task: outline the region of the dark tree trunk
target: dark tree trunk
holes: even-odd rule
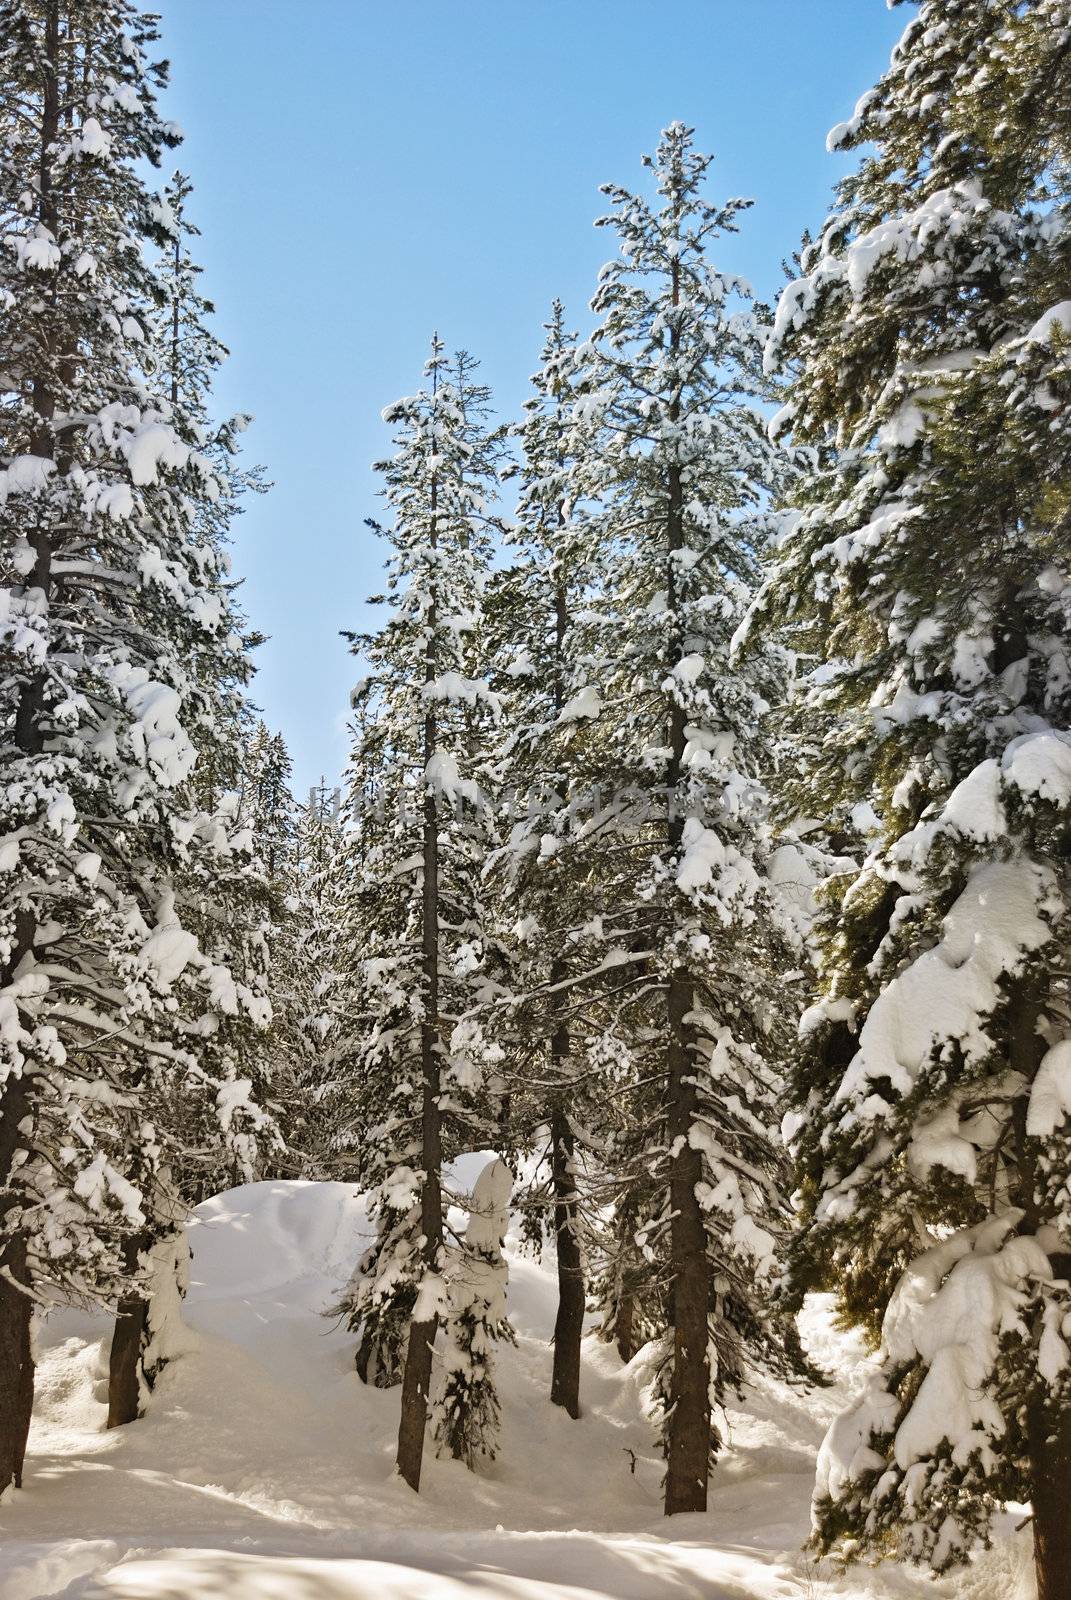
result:
[[[421,1029],[422,1097],[422,1162],[425,1175],[421,1202],[425,1265],[429,1275],[441,1269],[443,1229],[440,1177],[441,1161],[440,1061],[438,1042],[438,821],[435,797],[429,789],[424,802],[423,952],[424,956],[425,1014]],[[435,1317],[411,1325],[403,1377],[397,1461],[399,1473],[415,1492],[419,1487],[437,1321]],[[435,750],[435,718],[428,717],[425,726],[425,760],[429,762]]]
[[[706,1511],[710,1447],[710,1417],[708,1341],[709,1271],[705,1222],[695,1190],[702,1174],[700,1153],[688,1142],[696,1111],[694,1039],[688,1017],[693,1009],[693,986],[686,970],[678,966],[670,972],[667,1001],[666,1129],[670,1146],[671,1264],[670,1305],[673,1327],[673,1358],[664,1513]],[[667,486],[667,592],[671,631],[667,661],[671,671],[683,654],[680,578],[676,554],[684,548],[684,496],[679,465],[669,468]],[[684,820],[678,791],[684,777],[685,715],[674,694],[669,705],[668,842],[672,853],[680,850]],[[673,258],[671,296],[675,308],[679,303],[679,266]],[[670,330],[670,346],[676,351],[680,334],[675,323]],[[674,422],[680,414],[679,396],[669,407]]]
[[[107,1428],[113,1428],[136,1420],[141,1413],[141,1361],[149,1336],[148,1326],[149,1302],[143,1295],[132,1294],[121,1298],[114,1324],[109,1356],[108,1409]],[[151,1247],[152,1239],[146,1232],[131,1238],[124,1246],[124,1265],[132,1277],[138,1272],[141,1254]]]
[[[26,1078],[10,1079],[0,1098],[0,1302],[0,1495],[8,1486],[21,1487],[34,1392],[34,1364],[32,1354],[32,1299],[17,1285],[29,1286],[26,1236],[16,1224],[8,1231],[20,1204],[20,1194],[13,1180],[17,1168],[16,1157],[23,1146],[22,1122],[31,1114],[30,1092]],[[16,914],[16,936],[9,969],[5,976],[8,981],[31,948],[36,926],[32,914],[25,911]]]
[[[1034,1557],[1038,1600],[1071,1600],[1071,1413],[1037,1403],[1028,1407],[1026,1431],[1030,1466]],[[1024,985],[1012,1000],[1009,1015],[1009,1067],[1028,1083],[1033,1081],[1045,1051],[1045,1042],[1038,1030],[1041,1008],[1036,992]],[[1017,1172],[1015,1200],[1024,1213],[1023,1224],[1033,1232],[1043,1220],[1038,1210],[1036,1186],[1037,1175],[1032,1144],[1026,1133],[1027,1094],[1022,1094],[1014,1106],[1012,1126]],[[1071,1254],[1054,1254],[1049,1260],[1054,1279],[1071,1279]]]
[[[140,1414],[140,1381],[141,1357],[148,1339],[148,1302],[140,1296],[128,1296],[120,1301],[114,1325],[110,1349],[108,1389],[108,1429],[124,1425],[137,1419]]]
[[[551,1396],[552,1403],[560,1406],[574,1419],[580,1417],[579,1394],[582,1332],[586,1300],[583,1261],[577,1233],[577,1197],[572,1165],[575,1147],[574,1135],[566,1115],[560,1106],[555,1108],[552,1118],[552,1178],[555,1198],[554,1213],[557,1248],[558,1302],[555,1325]]]
[[[557,1255],[558,1301],[554,1333],[551,1400],[575,1420],[580,1414],[579,1396],[582,1334],[586,1300],[584,1265],[578,1235],[578,1201],[572,1165],[576,1139],[560,1100],[552,1109],[551,1126],[554,1215]],[[559,579],[554,592],[555,633],[553,703],[557,713],[564,704],[565,645],[568,626],[568,597],[565,585]],[[551,1037],[552,1080],[560,1087],[566,1081],[570,1051],[570,1034],[565,1022],[560,1020]],[[559,982],[565,975],[564,963],[554,962],[551,971],[552,982]],[[565,505],[559,502],[557,516],[559,531],[566,525]],[[562,404],[558,402],[559,429],[562,424]],[[559,448],[559,466],[565,461]]]
[[[32,1302],[6,1276],[0,1276],[0,1495],[10,1486],[21,1487],[27,1439],[31,1417],[34,1387],[34,1367],[31,1342]],[[16,1237],[5,1252],[4,1266],[17,1282],[25,1281],[25,1242]]]
[[[412,1490],[419,1491],[433,1360],[433,1346],[437,1328],[437,1319],[411,1324],[403,1378],[401,1412],[398,1440],[397,1465],[399,1473]]]
[[[7,1236],[6,1221],[19,1205],[19,1195],[13,1183],[17,1153],[23,1149],[22,1122],[33,1113],[27,1079],[10,1080],[0,1095],[0,1266],[4,1269],[0,1277],[0,1494],[10,1485],[20,1488],[34,1395],[34,1363],[32,1357],[32,1301],[16,1285],[29,1283],[27,1237],[19,1230]],[[60,130],[60,0],[50,0],[44,16],[42,105],[38,150],[39,219],[54,237],[60,236],[52,177],[53,150]],[[46,327],[44,340],[45,370],[35,373],[31,382],[32,404],[36,419],[30,442],[31,453],[56,460],[52,423],[56,406],[50,365],[54,346],[54,331]],[[27,756],[43,751],[44,676],[39,673],[22,683],[16,708],[14,735],[17,748]],[[48,529],[40,524],[26,534],[34,557],[25,586],[40,588],[48,599],[52,593],[52,551]],[[26,957],[32,957],[36,939],[36,923],[32,910],[24,909],[16,914],[16,937],[5,981],[9,981]],[[66,472],[68,463],[58,459],[57,468]]]
[[[443,1226],[441,1185],[442,1141],[440,1098],[439,1010],[439,886],[438,809],[434,792],[426,787],[423,810],[422,961],[423,968],[424,1012],[421,1028],[422,1109],[422,1162],[424,1173],[421,1202],[425,1273],[437,1274],[442,1268]],[[403,1377],[397,1457],[398,1473],[415,1492],[419,1490],[437,1317],[411,1324]],[[437,672],[436,635],[436,606],[429,607],[425,680],[432,683]],[[424,756],[426,769],[437,747],[437,723],[433,712],[424,718]],[[431,488],[431,545],[436,543],[437,481],[433,478]]]
[[[702,1173],[699,1153],[687,1142],[694,1115],[695,1089],[689,1081],[695,1069],[689,1050],[687,1016],[692,1007],[692,991],[685,974],[678,969],[670,977],[669,1001],[668,1137],[678,1150],[672,1158],[670,1175],[673,1354],[665,1504],[665,1514],[706,1510],[710,1444],[708,1328],[709,1276],[705,1223],[695,1190]]]
[[[1034,1558],[1038,1600],[1071,1600],[1071,1415],[1054,1415],[1052,1409],[1037,1406],[1028,1415],[1027,1435],[1031,1468]],[[1071,1258],[1067,1258],[1063,1267],[1053,1269],[1062,1277],[1071,1273]]]
[[[635,1304],[633,1294],[627,1290],[622,1292],[619,1298],[614,1323],[614,1340],[619,1354],[624,1364],[630,1362],[636,1353],[636,1346],[634,1330],[635,1312]]]

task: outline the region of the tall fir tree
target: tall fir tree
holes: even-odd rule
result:
[[[131,1281],[120,1301],[109,1356],[109,1427],[132,1421],[139,1415],[163,1365],[183,1344],[179,1312],[187,1274],[186,1212],[190,1204],[255,1172],[257,1141],[243,1136],[240,1149],[212,1134],[217,1111],[230,1124],[229,1104],[250,1106],[239,1118],[256,1126],[262,1145],[278,1145],[265,1116],[252,1108],[267,1097],[270,1068],[266,991],[271,952],[270,879],[257,860],[255,840],[241,812],[240,776],[246,728],[251,718],[246,692],[252,669],[249,652],[260,638],[247,630],[235,602],[226,546],[245,491],[263,488],[260,470],[246,471],[239,461],[239,440],[249,419],[243,416],[216,425],[210,415],[212,384],[227,351],[207,325],[214,308],[200,293],[188,242],[199,234],[186,212],[192,185],[177,172],[156,203],[157,218],[168,241],[156,265],[155,314],[147,317],[144,360],[147,377],[168,398],[170,422],[182,443],[201,454],[206,470],[200,496],[186,495],[190,543],[215,554],[216,592],[198,603],[220,608],[217,622],[229,624],[194,640],[186,668],[198,686],[198,701],[189,728],[197,759],[180,799],[204,813],[199,825],[203,839],[214,839],[211,856],[194,855],[187,871],[176,875],[176,906],[182,923],[230,976],[218,986],[214,1019],[197,1054],[200,1068],[230,1081],[231,1087],[217,1092],[215,1107],[203,1103],[193,1118],[185,1096],[176,1096],[170,1075],[148,1074],[139,1115],[149,1109],[156,1130],[168,1129],[162,1145],[182,1152],[181,1162],[143,1170],[139,1157],[128,1175],[146,1190],[146,1224],[123,1245]],[[180,1028],[178,1046],[188,1045],[188,1021]]]
[[[267,1019],[260,974],[230,971],[232,949],[201,890],[218,876],[242,878],[240,842],[191,801],[195,734],[211,743],[217,683],[245,673],[218,549],[194,525],[220,483],[184,405],[174,405],[155,358],[154,330],[163,287],[136,243],[167,244],[166,214],[140,175],[177,137],[155,106],[166,70],[152,63],[153,22],[123,0],[7,0],[0,8],[0,203],[4,240],[0,269],[0,362],[6,395],[0,431],[4,657],[3,816],[5,876],[0,912],[0,1007],[5,1018],[0,1073],[0,1490],[20,1480],[33,1391],[31,1307],[47,1298],[121,1296],[141,1267],[139,1239],[184,1151],[174,1148],[175,1118],[157,1116],[164,1101],[182,1096],[204,1111],[203,1128],[243,1156],[255,1121],[238,1063],[248,1035]]]
[[[781,687],[784,663],[777,648],[760,648],[738,664],[731,648],[755,582],[758,557],[777,522],[765,505],[785,466],[767,440],[762,408],[773,392],[762,371],[765,319],[745,284],[710,265],[711,238],[733,229],[746,201],[713,206],[702,193],[710,159],[694,151],[691,130],[678,123],[667,129],[651,159],[656,200],[607,185],[620,255],[603,268],[593,306],[600,324],[582,354],[585,427],[596,426],[584,491],[599,503],[588,524],[603,588],[586,621],[589,682],[560,713],[592,724],[589,744],[603,771],[561,848],[597,885],[603,958],[620,988],[609,1004],[617,1020],[600,1045],[634,1077],[617,1102],[624,1120],[618,1134],[640,1187],[637,1266],[663,1287],[648,1309],[665,1337],[660,1382],[665,1420],[667,1514],[704,1509],[712,1445],[711,1411],[757,1364],[788,1372],[797,1361],[793,1328],[770,1289],[785,1228],[784,1161],[775,1127],[785,974],[793,964],[790,929],[764,872],[773,844],[762,777],[768,763],[763,714]],[[625,1184],[619,1209],[626,1214],[637,1195]]]
[[[497,436],[487,425],[489,396],[465,354],[450,360],[436,337],[420,392],[388,409],[384,418],[397,427],[397,452],[380,466],[392,521],[380,531],[391,547],[388,569],[389,617],[378,633],[353,641],[372,670],[355,696],[360,735],[353,763],[355,795],[375,772],[375,805],[361,814],[352,924],[362,952],[351,1008],[360,1030],[352,1039],[349,1072],[364,1133],[359,1172],[376,1187],[377,1238],[353,1287],[353,1316],[363,1326],[359,1364],[379,1382],[397,1378],[404,1343],[398,1470],[414,1490],[419,1486],[436,1332],[449,1313],[442,1179],[444,1161],[469,1144],[488,1065],[478,1025],[466,1016],[481,996],[484,931],[480,881],[490,830],[486,725],[495,707],[478,659],[482,599],[490,553],[489,507],[496,480]]]
[[[580,1358],[586,1299],[586,1219],[582,1180],[589,1126],[595,1123],[604,1082],[585,1053],[591,1022],[575,1012],[583,954],[570,937],[591,915],[585,884],[560,863],[552,844],[563,812],[584,780],[580,762],[585,720],[562,713],[585,682],[577,615],[591,595],[590,552],[584,529],[576,408],[576,334],[567,331],[562,304],[555,300],[524,421],[517,429],[522,458],[511,472],[518,480],[517,513],[509,535],[511,560],[491,577],[486,610],[493,685],[501,703],[499,770],[503,841],[489,864],[490,899],[504,961],[503,990],[493,1008],[494,1039],[503,1050],[511,1139],[524,1150],[542,1140],[542,1152],[520,1201],[532,1237],[554,1236],[559,1301],[553,1339],[551,1400],[576,1419],[580,1413]]]
[[[771,357],[796,374],[783,424],[814,454],[795,529],[779,556],[761,612],[817,663],[809,699],[810,763],[798,798],[812,816],[872,807],[882,828],[861,868],[836,880],[824,911],[824,996],[808,1015],[795,1082],[803,1222],[795,1268],[798,1287],[833,1286],[847,1315],[881,1337],[880,1365],[866,1396],[833,1426],[819,1459],[815,1542],[848,1554],[900,1552],[942,1570],[965,1558],[1002,1501],[1031,1501],[1039,1596],[1071,1595],[1071,1470],[1069,1141],[1066,863],[1071,782],[1069,716],[1068,434],[1069,258],[1066,109],[1070,84],[1067,5],[929,0],[909,22],[885,75],[830,137],[834,147],[867,151],[781,300]]]

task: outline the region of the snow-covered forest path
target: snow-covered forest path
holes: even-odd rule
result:
[[[504,1411],[500,1458],[477,1474],[427,1455],[419,1500],[392,1473],[399,1395],[364,1388],[352,1370],[352,1337],[323,1314],[348,1274],[368,1227],[362,1204],[348,1185],[260,1183],[228,1192],[198,1208],[193,1225],[194,1277],[186,1308],[190,1350],[166,1370],[144,1421],[106,1434],[99,1363],[103,1320],[63,1312],[46,1325],[27,1488],[0,1510],[0,1596],[5,1600],[58,1596],[166,1600],[798,1600],[828,1595],[941,1597],[950,1590],[891,1570],[826,1580],[801,1557],[816,1447],[838,1391],[801,1396],[771,1383],[731,1416],[732,1446],[713,1475],[710,1513],[664,1520],[660,1507],[661,1466],[643,1415],[643,1356],[624,1369],[613,1351],[590,1338],[585,1344],[582,1420],[572,1423],[547,1400],[555,1293],[553,1262],[510,1251],[510,1305],[519,1344],[500,1353]],[[849,1379],[859,1350],[830,1332],[821,1306],[814,1307],[806,1329],[816,1357]]]

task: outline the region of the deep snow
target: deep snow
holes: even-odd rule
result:
[[[730,1416],[732,1448],[715,1470],[709,1514],[665,1520],[660,1513],[661,1466],[643,1410],[643,1353],[627,1368],[595,1338],[586,1340],[581,1421],[572,1422],[547,1401],[554,1302],[553,1263],[510,1250],[510,1306],[519,1346],[500,1351],[503,1422],[501,1457],[477,1474],[427,1454],[419,1499],[391,1474],[399,1392],[366,1390],[352,1371],[352,1337],[323,1315],[368,1237],[361,1199],[346,1185],[279,1181],[236,1188],[200,1206],[190,1227],[194,1259],[186,1316],[191,1331],[185,1354],[165,1370],[144,1420],[107,1434],[100,1371],[103,1319],[69,1311],[52,1317],[44,1330],[27,1487],[0,1507],[0,1598],[9,1600],[54,1596],[173,1600],[819,1600],[822,1595],[942,1597],[957,1591],[896,1570],[823,1577],[801,1553],[816,1453],[824,1428],[863,1361],[858,1346],[833,1332],[821,1301],[809,1308],[805,1330],[817,1360],[838,1370],[838,1388],[805,1395],[769,1383]],[[1011,1595],[1006,1573],[995,1592]]]

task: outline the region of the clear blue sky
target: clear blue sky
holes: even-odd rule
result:
[[[217,331],[234,352],[221,381],[221,405],[254,413],[247,455],[265,464],[276,487],[242,517],[234,554],[250,619],[267,633],[254,692],[270,724],[283,732],[293,753],[297,793],[343,765],[349,687],[359,673],[338,632],[369,620],[363,598],[378,585],[381,554],[363,519],[378,509],[371,463],[388,445],[381,407],[416,387],[431,331],[479,356],[503,413],[515,414],[536,361],[549,300],[559,293],[576,323],[584,327],[595,274],[613,241],[593,227],[600,181],[643,182],[639,159],[674,118],[695,125],[699,147],[716,152],[714,189],[756,198],[740,239],[728,241],[720,258],[770,298],[805,225],[818,226],[844,160],[826,155],[825,135],[880,73],[909,12],[876,0],[386,0],[157,0],[174,75],[167,110],[187,131],[177,160],[192,177],[206,289],[218,305]]]

